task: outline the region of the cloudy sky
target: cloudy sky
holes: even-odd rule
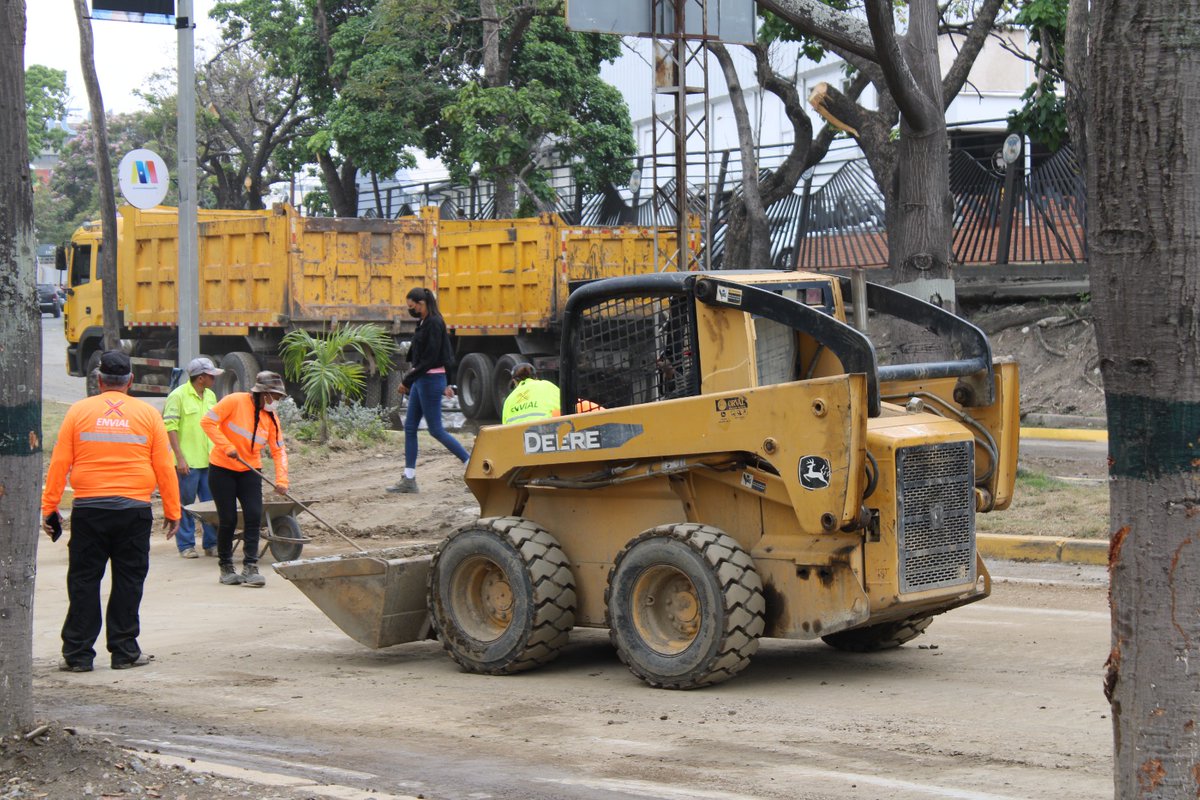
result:
[[[177,33],[173,26],[94,20],[93,24],[96,66],[106,111],[130,112],[143,105],[132,92],[146,84],[150,75],[165,68],[173,68],[177,62]],[[67,71],[73,116],[81,116],[86,112],[87,98],[80,66],[79,38],[73,0],[26,0],[27,20],[25,65],[40,64]],[[202,48],[204,40],[216,40],[216,27],[206,16],[216,0],[193,0],[198,48]]]

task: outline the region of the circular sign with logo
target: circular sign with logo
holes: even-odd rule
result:
[[[165,198],[169,187],[169,175],[165,161],[156,153],[147,149],[136,149],[125,155],[118,168],[119,185],[122,194],[129,204],[141,209],[147,209],[160,205]]]

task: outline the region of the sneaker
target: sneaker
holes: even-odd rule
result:
[[[194,548],[187,548],[180,551],[180,557],[187,559],[193,559],[198,558],[198,554]]]
[[[390,493],[418,493],[418,487],[415,478],[410,478],[404,477],[398,483],[390,487],[385,490]]]
[[[220,583],[224,585],[240,585],[243,581],[243,577],[237,573],[233,565],[220,565]]]
[[[155,656],[142,653],[133,661],[112,662],[111,669],[116,670],[122,670],[145,666],[151,663]]]
[[[81,664],[83,663],[74,664],[70,663],[64,658],[59,661],[58,667],[59,671],[80,673],[93,671],[93,667],[92,664]]]
[[[242,572],[240,576],[242,585],[250,587],[257,588],[265,586],[265,577],[259,573],[256,565],[244,565]]]
[[[204,553],[206,557],[214,557],[218,556],[216,547],[204,547]]]

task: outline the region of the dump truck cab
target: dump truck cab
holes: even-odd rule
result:
[[[99,366],[99,357],[103,349],[102,296],[99,274],[99,258],[101,243],[101,225],[97,222],[87,222],[75,231],[69,243],[57,250],[58,267],[66,272],[67,297],[63,307],[64,331],[68,343],[66,364],[68,375],[85,376]],[[122,221],[118,216],[118,231]]]

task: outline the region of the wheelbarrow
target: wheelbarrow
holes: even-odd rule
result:
[[[296,515],[302,508],[298,501],[287,499],[274,499],[263,497],[263,529],[260,533],[260,557],[269,549],[274,560],[280,562],[295,560],[300,557],[304,544],[313,541],[303,535]],[[198,520],[217,526],[219,521],[215,501],[205,501],[187,505],[184,510]],[[235,536],[235,547],[243,540],[242,531],[244,525],[240,505],[238,511],[238,532]]]

